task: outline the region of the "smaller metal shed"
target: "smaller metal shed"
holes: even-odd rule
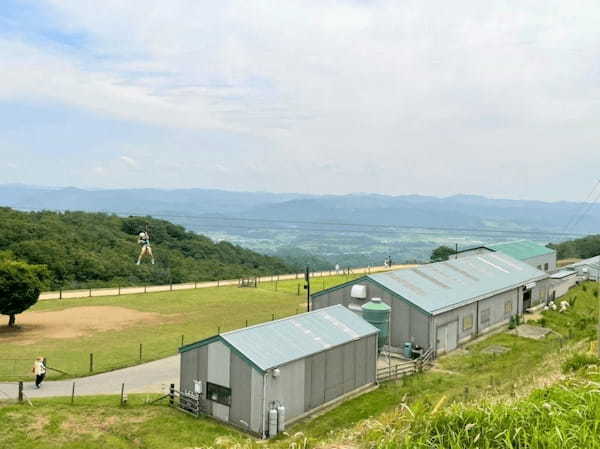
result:
[[[459,251],[453,258],[457,258],[466,257],[477,254],[485,254],[491,252],[499,252],[507,255],[515,259],[526,263],[542,271],[548,272],[556,269],[556,251],[538,243],[528,240],[518,240],[514,241],[504,242],[476,246]]]
[[[379,330],[341,305],[336,305],[318,310],[225,333],[181,347],[180,391],[200,393],[201,407],[206,414],[263,437],[267,436],[269,412],[281,406],[285,407],[285,424],[289,424],[315,409],[376,383],[377,335]]]
[[[550,280],[551,282],[549,290],[549,299],[554,300],[561,297],[567,293],[569,289],[576,285],[578,279],[576,271],[572,270],[561,270],[550,275]]]
[[[582,260],[564,267],[564,269],[571,270],[575,271],[581,280],[589,280],[600,281],[600,256],[594,256],[594,257]]]

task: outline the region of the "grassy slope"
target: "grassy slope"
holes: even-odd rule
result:
[[[395,437],[403,426],[414,426],[414,439],[404,447],[427,447],[440,428],[447,423],[449,431],[459,431],[468,418],[479,413],[482,424],[487,418],[501,426],[510,422],[515,430],[519,425],[519,419],[509,419],[518,410],[524,409],[521,417],[538,416],[525,413],[537,404],[514,408],[505,404],[496,409],[482,409],[477,402],[483,398],[509,399],[516,395],[523,395],[545,384],[556,382],[561,363],[574,346],[582,346],[594,327],[589,321],[581,332],[571,332],[571,339],[561,339],[557,335],[541,341],[528,340],[505,334],[495,335],[471,346],[467,352],[460,351],[439,360],[437,369],[399,382],[383,384],[378,390],[350,401],[312,421],[301,422],[288,430],[297,437],[271,442],[268,447],[290,447],[293,441],[303,444],[306,437],[308,448],[334,440],[351,448],[360,446],[388,448],[397,447],[400,443]],[[132,406],[124,412],[127,418],[142,421],[125,427],[117,423],[107,425],[93,436],[97,441],[89,441],[91,435],[67,435],[59,430],[62,424],[49,422],[38,432],[26,432],[15,438],[15,431],[8,421],[0,419],[0,434],[12,438],[16,449],[34,447],[43,449],[58,447],[56,441],[67,442],[75,447],[104,447],[98,441],[124,448],[146,447],[151,448],[218,447],[215,434],[223,435],[231,440],[222,441],[224,447],[231,447],[234,441],[252,446],[245,436],[205,419],[197,421],[167,409],[140,406],[139,411]],[[35,414],[57,415],[66,419],[104,413],[110,415],[119,412],[116,398],[90,398],[99,405],[112,404],[105,407],[73,408],[64,400],[35,400]],[[588,285],[585,291],[580,287],[570,292],[569,297],[578,296],[575,305],[567,315],[551,312],[545,314],[546,323],[564,334],[570,323],[576,323],[582,316],[597,312],[598,301],[594,294],[595,286]],[[564,423],[572,423],[579,412],[586,430],[591,422],[600,422],[597,404],[590,404],[589,409],[575,397],[564,397],[567,404],[575,404],[572,408],[564,407]],[[442,414],[439,421],[432,421],[430,413],[441,400],[456,407],[464,403],[476,406],[455,416]],[[0,418],[10,414],[17,422],[28,419],[33,410],[25,406],[10,406],[0,409]],[[470,446],[446,440],[437,447],[517,447],[504,443],[489,442],[476,446]],[[536,421],[538,428],[537,435],[543,435],[558,420],[554,419]],[[489,345],[507,346],[511,350],[501,355],[493,355],[483,352]],[[549,448],[574,447],[557,445],[560,439],[550,436],[545,444],[540,443],[531,447]],[[416,415],[415,421],[406,422],[406,413],[397,413],[401,404],[407,404]],[[136,418],[143,413],[155,413],[162,417]],[[561,397],[553,396],[556,403],[560,405]],[[74,445],[83,438],[86,445]],[[178,438],[191,434],[189,441]],[[575,390],[574,395],[587,394]],[[166,425],[157,425],[164,418]]]
[[[302,288],[302,279],[272,283],[262,283],[258,289],[248,288],[227,287],[93,298],[40,301],[31,311],[57,311],[80,306],[120,306],[146,312],[155,312],[164,316],[160,323],[139,323],[125,329],[94,333],[89,336],[78,338],[75,345],[72,339],[46,339],[40,342],[25,344],[3,342],[0,336],[0,379],[15,380],[14,375],[21,375],[28,380],[31,362],[37,355],[42,354],[49,359],[49,364],[74,376],[89,375],[89,354],[94,353],[95,373],[139,363],[139,343],[143,344],[144,362],[175,354],[180,344],[182,334],[187,343],[216,334],[219,326],[222,332],[245,326],[247,320],[249,325],[271,320],[273,315],[278,318],[304,311],[306,306],[305,292]],[[347,280],[346,276],[335,276],[312,281],[313,291],[332,286]],[[297,284],[301,283],[299,297]],[[19,359],[8,363],[6,359]],[[57,375],[53,373],[51,378],[57,379]]]

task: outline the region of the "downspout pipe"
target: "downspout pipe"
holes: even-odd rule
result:
[[[269,372],[265,372],[263,376],[263,388],[262,409],[262,439],[266,439],[266,412],[265,414],[266,408],[266,381],[268,373]]]

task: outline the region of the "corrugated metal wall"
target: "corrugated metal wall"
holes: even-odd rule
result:
[[[266,413],[274,400],[286,406],[286,419],[289,420],[353,390],[375,382],[376,376],[376,335],[357,340],[279,367],[281,373],[277,378],[267,373],[267,382]],[[202,401],[211,416],[259,434],[263,431],[263,375],[220,342],[214,342],[205,346],[185,352],[181,354],[181,390],[194,391],[194,380],[201,380],[203,385]],[[232,396],[231,408],[206,399],[206,381],[231,388]]]
[[[369,298],[379,297],[392,308],[390,320],[390,337],[391,345],[395,347],[401,347],[406,341],[411,341],[425,348],[430,347],[430,317],[421,311],[416,307],[398,298],[379,286],[369,282],[357,280],[355,283],[323,295],[315,297],[313,303],[313,309],[317,309],[337,304],[341,304],[347,307],[351,302],[359,306],[367,302]],[[352,286],[353,284],[367,285],[367,300],[363,301],[357,300],[352,300],[350,296]]]
[[[349,392],[375,381],[376,371],[376,336],[370,336],[309,357],[305,361],[305,399],[304,411],[308,411]]]
[[[476,336],[477,331],[479,336],[492,328],[509,321],[511,316],[521,312],[522,302],[522,293],[520,288],[516,288],[480,301],[478,305],[475,303],[454,309],[436,316],[433,319],[434,328],[431,333],[432,343],[435,344],[437,335],[437,329],[453,322],[458,322],[457,338],[460,343]],[[464,325],[466,317],[471,317],[473,325],[470,329],[465,329]],[[507,313],[505,308],[507,302],[511,303],[511,311]],[[484,321],[485,311],[489,311],[489,321]]]
[[[251,430],[259,434],[262,433],[263,421],[263,386],[264,378],[263,374],[252,368],[251,373],[250,385],[251,393],[251,413],[250,418]]]
[[[558,299],[567,293],[569,289],[576,285],[577,277],[576,275],[572,275],[565,278],[553,280],[550,289],[550,291],[554,293],[553,297]],[[549,297],[552,296],[550,292]]]
[[[538,266],[543,272],[545,269],[545,265],[547,262],[548,266],[547,272],[556,269],[556,253],[551,253],[543,255],[534,257],[522,261],[528,264],[537,268]]]
[[[231,423],[237,426],[251,430],[251,424],[252,402],[251,391],[252,367],[243,360],[238,357],[235,353],[231,352],[230,359],[230,387],[232,392],[229,419]]]
[[[271,408],[272,402],[277,402],[283,404],[286,408],[286,419],[291,419],[303,413],[304,413],[304,400],[305,394],[304,390],[305,384],[305,358],[279,367],[280,373],[278,377],[269,376],[267,384],[267,397],[268,399],[267,408]]]

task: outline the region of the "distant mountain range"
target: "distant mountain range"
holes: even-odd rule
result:
[[[378,225],[455,228],[527,230],[537,230],[559,232],[584,208],[585,204],[576,202],[549,202],[522,200],[492,199],[473,195],[458,195],[442,198],[416,195],[392,196],[373,194],[325,195],[286,194],[259,192],[240,192],[200,189],[104,189],[90,190],[70,187],[62,188],[10,184],[0,186],[0,205],[27,210],[70,210],[114,212],[120,214],[133,214],[237,217],[251,219],[330,222]],[[593,208],[568,230],[574,233],[596,232],[600,225],[600,208]]]
[[[297,254],[308,258],[312,255],[325,259],[329,263],[352,265],[381,264],[385,256],[390,255],[396,260],[427,260],[432,248],[441,244],[460,245],[523,238],[529,238],[543,243],[563,241],[578,234],[597,233],[600,228],[600,207],[584,203],[494,199],[473,195],[457,195],[443,198],[415,195],[391,196],[376,194],[320,195],[241,192],[201,189],[93,189],[42,187],[11,184],[0,186],[0,205],[23,210],[71,210],[108,212],[120,215],[149,215],[169,220],[217,240],[226,240],[270,255],[282,250],[301,249]]]

